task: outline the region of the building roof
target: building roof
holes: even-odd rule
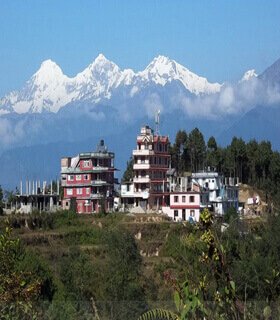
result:
[[[195,178],[212,178],[220,176],[218,172],[210,171],[204,171],[200,172],[192,173],[192,177]]]

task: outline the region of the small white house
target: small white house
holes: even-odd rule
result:
[[[174,192],[170,193],[170,207],[162,207],[162,211],[175,221],[181,221],[198,222],[200,215],[200,211],[203,207],[207,206],[207,201],[208,193],[203,193],[196,191],[185,191],[181,192]]]

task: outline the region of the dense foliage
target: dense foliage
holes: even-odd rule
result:
[[[140,224],[132,217],[114,214],[98,218],[77,216],[67,211],[53,214],[50,224],[41,221],[48,221],[48,215],[43,213],[40,218],[33,215],[31,224],[21,221],[32,217],[24,216],[10,216],[9,221],[14,224],[13,233],[8,229],[1,227],[0,256],[0,287],[1,313],[8,319],[135,319],[150,309],[143,319],[153,319],[157,316],[181,319],[257,319],[279,318],[280,292],[280,217],[275,212],[264,219],[246,222],[238,219],[234,210],[228,213],[229,228],[222,232],[220,222],[214,221],[212,215],[207,211],[203,213],[199,225],[152,222]],[[146,258],[140,257],[140,251],[151,252],[160,246],[159,254]],[[135,241],[135,236],[141,232],[141,240]],[[0,221],[4,226],[4,218]]]
[[[4,208],[3,199],[3,190],[0,184],[0,215],[4,214],[3,213],[3,206]]]
[[[232,220],[227,230],[222,232],[219,224],[213,220],[213,216],[205,209],[201,216],[200,224],[187,232],[182,230],[174,232],[170,235],[164,249],[165,253],[171,255],[176,263],[165,270],[165,277],[173,288],[175,308],[171,310],[158,308],[144,313],[139,319],[143,320],[160,319],[175,319],[179,320],[196,319],[280,319],[280,264],[279,260],[280,220],[279,215],[268,215],[267,221],[253,225],[236,219]]]

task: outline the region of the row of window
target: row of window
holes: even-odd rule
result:
[[[166,152],[168,151],[168,147],[167,144],[157,143],[154,144],[154,145],[146,143],[144,144],[138,144],[138,150],[153,150],[161,152]]]
[[[94,167],[98,166],[113,167],[113,160],[111,159],[94,159],[90,160],[83,160],[81,163],[82,167],[85,168],[89,168],[93,165]]]
[[[83,180],[90,180],[90,176],[89,174],[86,174],[82,175],[68,175],[68,181],[73,181],[77,180],[75,181],[80,181],[82,180],[82,176],[83,176]],[[75,178],[76,176],[76,180]]]
[[[167,167],[168,163],[168,158],[166,157],[151,157],[150,164],[157,165],[166,165]]]
[[[75,188],[76,192],[76,195],[82,195],[83,193],[83,188]],[[66,189],[66,194],[69,195],[73,195],[73,190],[75,189],[69,188]],[[90,188],[85,188],[86,190],[86,194],[90,194]]]
[[[195,216],[195,210],[190,210],[190,216],[193,217]],[[187,219],[186,218],[185,213],[185,209],[184,208],[182,212],[183,220]],[[177,217],[178,217],[178,210],[174,210],[174,218]]]
[[[166,157],[147,157],[141,156],[143,157],[135,157],[135,164],[146,164],[159,165],[163,165],[168,166],[168,158]]]
[[[136,178],[140,177],[144,177],[145,179],[145,177],[153,179],[165,179],[166,177],[166,172],[155,170],[156,171],[151,171],[147,172],[147,174],[146,175],[146,171],[136,171],[136,175],[135,176]]]
[[[90,180],[91,176],[90,174],[82,174],[84,175],[78,174],[80,175],[68,175],[68,181],[79,181],[86,180],[86,181]],[[93,174],[92,177],[93,180],[106,180],[108,179],[112,181],[113,179],[113,175],[112,173],[109,173],[105,174]]]
[[[189,195],[189,203],[194,203],[195,201],[195,196],[191,195],[190,197]],[[174,203],[178,203],[179,201],[180,196],[175,196],[174,197]],[[182,203],[186,203],[186,196],[184,195],[181,196],[182,197],[181,201]]]

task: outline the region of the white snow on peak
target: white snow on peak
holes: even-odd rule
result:
[[[94,61],[97,63],[100,62],[109,62],[109,61],[101,52],[95,59]]]
[[[188,90],[192,93],[197,95],[202,93],[206,93],[206,94],[218,92],[222,86],[218,83],[209,83],[206,78],[201,77],[192,72],[180,64],[172,60],[167,57],[159,55],[158,57],[154,58],[152,62],[148,65],[144,71],[139,73],[142,76],[146,79],[152,81],[156,83],[164,86],[168,82],[172,82],[170,81],[176,80],[180,81],[185,87]]]
[[[20,91],[18,96],[17,101],[14,105],[14,110],[19,113],[32,112],[38,112],[47,111],[56,112],[64,105],[69,102],[70,97],[67,91],[67,85],[71,79],[64,75],[60,67],[56,63],[51,60],[45,60],[41,65],[38,71],[27,82],[24,88]]]
[[[258,76],[255,70],[256,69],[252,69],[247,71],[246,71],[243,76],[241,80],[238,82],[242,82],[250,80],[257,77]]]
[[[103,99],[110,99],[115,89],[128,87],[129,96],[131,97],[151,83],[151,82],[162,86],[174,80],[180,81],[187,90],[196,95],[214,93],[220,90],[221,85],[217,83],[209,83],[206,78],[200,77],[181,65],[165,56],[160,55],[152,60],[145,70],[136,73],[130,69],[121,70],[115,63],[107,59],[103,54],[99,54],[92,63],[81,72],[74,77],[70,77],[66,76],[58,65],[50,59],[43,61],[37,72],[28,80],[23,88],[19,91],[13,91],[0,100],[0,109],[2,114],[14,111],[18,113],[35,112],[58,112],[60,108],[71,102],[85,100],[95,103]]]

